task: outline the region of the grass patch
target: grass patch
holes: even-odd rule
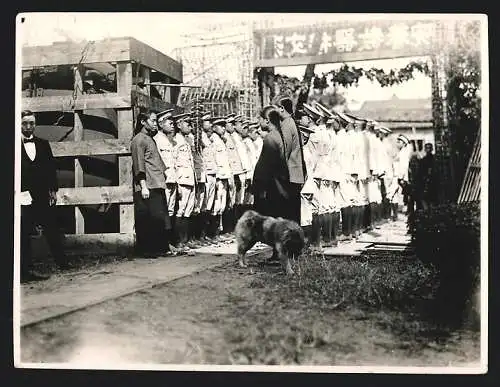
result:
[[[225,330],[227,341],[233,346],[228,358],[232,364],[310,364],[333,365],[378,364],[398,365],[398,359],[403,362],[413,360],[415,365],[431,365],[427,351],[433,350],[437,355],[431,359],[434,364],[467,361],[478,355],[478,337],[474,337],[468,349],[457,349],[464,344],[459,341],[450,346],[451,331],[438,326],[424,313],[433,300],[437,287],[436,272],[415,258],[404,253],[382,252],[370,256],[325,258],[305,252],[294,264],[296,275],[289,278],[275,270],[256,275],[250,283],[251,296],[237,298],[230,294],[233,313],[228,313],[224,318],[230,328]]]

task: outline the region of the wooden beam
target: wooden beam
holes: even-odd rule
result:
[[[133,201],[132,191],[130,186],[106,186],[102,187],[91,187],[69,188],[59,188],[57,195],[57,205],[83,205],[109,203],[132,203]]]
[[[128,254],[133,247],[135,242],[135,233],[105,233],[103,234],[68,234],[64,235],[64,248],[68,256],[75,255],[81,256],[86,255]],[[44,257],[51,254],[44,237],[37,236],[32,236],[32,248],[35,258]]]
[[[103,139],[99,140],[92,140],[73,142],[68,141],[58,142],[50,142],[54,157],[88,156],[107,155],[117,154],[115,155],[126,155],[130,154],[130,140],[112,139]]]
[[[133,113],[131,108],[126,110],[118,110],[117,115],[118,138],[122,141],[126,141],[129,143],[133,136]],[[131,63],[119,63],[117,66],[117,90],[120,95],[131,93],[133,80]],[[130,156],[121,156],[118,161],[119,163],[119,185],[129,187],[130,194],[133,195],[132,160]],[[134,229],[134,204],[120,204],[120,233],[133,233]]]
[[[34,112],[55,111],[70,111],[77,110],[98,109],[131,108],[131,97],[128,95],[120,95],[116,93],[108,93],[106,94],[89,94],[78,96],[75,101],[74,101],[72,96],[56,96],[44,97],[22,98],[22,109],[30,110]]]
[[[254,66],[257,67],[277,67],[316,64],[337,63],[368,60],[399,58],[430,55],[429,50],[413,49],[398,50],[386,49],[382,49],[376,51],[335,53],[315,56],[307,56],[265,59],[260,58],[255,61]]]
[[[74,142],[82,141],[84,137],[84,127],[82,121],[83,111],[79,110],[74,112]],[[74,68],[74,92],[77,98],[81,96],[83,92],[83,66],[80,65]],[[85,223],[83,214],[78,206],[75,206],[75,234],[84,234]],[[83,169],[78,158],[74,160],[75,175],[74,186],[76,188],[84,186],[83,178],[84,174]]]
[[[162,73],[178,81],[182,82],[183,73],[182,64],[157,50],[135,39],[130,38],[130,56],[132,60],[139,62],[143,65]]]
[[[35,67],[58,65],[78,64],[82,58],[82,53],[88,42],[77,43],[73,42],[61,42],[45,46],[23,47],[21,60],[23,69],[29,69]],[[82,63],[98,63],[130,60],[130,45],[129,38],[114,38],[98,41],[90,44]]]

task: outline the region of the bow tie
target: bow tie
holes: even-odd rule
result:
[[[23,139],[23,143],[34,143],[34,138],[29,138],[31,139]]]

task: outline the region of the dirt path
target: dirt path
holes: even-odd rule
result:
[[[464,365],[478,360],[479,352],[478,334],[467,332],[452,333],[446,340],[436,340],[423,324],[402,313],[382,311],[367,312],[353,306],[343,309],[311,308],[306,295],[290,293],[278,267],[256,262],[253,267],[253,274],[236,268],[233,263],[96,306],[63,318],[23,329],[21,333],[22,362],[83,362],[102,365],[111,362],[198,364],[268,364],[429,366]],[[402,327],[401,331],[395,331],[394,326]]]

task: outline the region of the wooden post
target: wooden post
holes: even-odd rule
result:
[[[151,85],[147,84],[150,83],[150,69],[144,66],[141,66],[142,73],[142,77],[145,84],[146,90],[147,95],[150,96],[151,94],[150,89],[151,91]],[[119,90],[118,93],[120,93]]]
[[[117,65],[117,94],[124,95],[131,92],[132,86],[132,66],[131,62],[119,63]],[[133,135],[133,115],[132,109],[117,109],[118,139],[124,139],[131,140]],[[119,156],[119,185],[129,187],[131,191],[133,190],[132,173],[132,161],[131,156]],[[120,233],[132,233],[134,229],[134,209],[133,204],[120,204]],[[149,69],[147,69],[148,77],[149,79]]]
[[[82,121],[83,111],[81,110],[74,111],[74,142],[82,141],[84,138],[84,130]],[[83,66],[80,65],[74,68],[74,96],[77,98],[83,94],[83,82],[82,78],[83,72]],[[75,234],[85,234],[85,224],[83,215],[79,206],[75,206]],[[76,157],[74,161],[75,176],[75,180],[74,184],[75,188],[84,186],[83,181],[83,175],[84,175],[82,166],[78,157]]]

